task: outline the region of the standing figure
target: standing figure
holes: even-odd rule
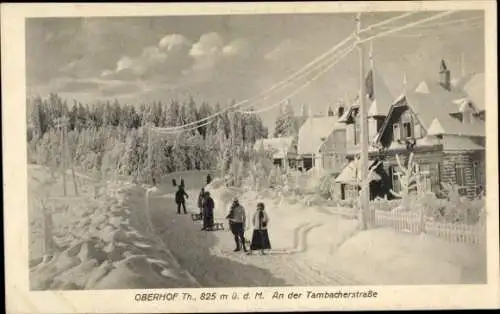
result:
[[[178,189],[175,195],[175,199],[177,204],[177,211],[179,215],[181,212],[181,205],[183,208],[184,214],[188,214],[187,213],[185,202],[185,198],[189,198],[188,194],[185,192],[183,187],[181,184]]]
[[[204,188],[202,188],[199,195],[198,200],[198,207],[201,215],[203,216],[203,204],[205,197],[205,192]]]
[[[173,177],[172,182],[173,186],[176,187],[177,185],[176,179],[174,178]]]
[[[212,179],[210,174],[208,174],[206,178],[206,183],[207,185],[211,183]]]
[[[269,220],[267,213],[265,212],[265,208],[264,203],[261,202],[257,204],[256,211],[253,216],[253,225],[254,227],[252,239],[250,247],[250,252],[254,250],[261,250],[261,254],[265,254],[265,250],[271,249],[271,247],[267,229],[267,227]]]
[[[226,218],[229,219],[229,223],[230,229],[234,237],[236,248],[235,247],[234,252],[240,251],[242,246],[244,251],[247,252],[244,234],[246,223],[246,216],[244,207],[240,205],[240,204],[237,198],[235,198],[231,206],[230,211]]]
[[[185,188],[185,185],[184,180],[181,176],[180,179],[180,186],[183,188]]]
[[[203,208],[203,215],[202,213],[203,221],[203,226],[202,230],[212,230],[214,222],[214,201],[211,197],[209,192],[208,191],[204,193]]]

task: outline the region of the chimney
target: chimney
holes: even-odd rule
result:
[[[337,114],[338,118],[342,117],[345,111],[345,109],[343,101],[340,101],[337,106]]]
[[[449,91],[451,90],[451,75],[449,70],[448,69],[444,60],[441,60],[440,72],[440,85],[445,89]]]
[[[331,105],[328,105],[327,112],[327,116],[330,117],[335,115],[333,110],[332,109]]]

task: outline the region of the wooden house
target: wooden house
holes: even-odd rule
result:
[[[323,170],[327,167],[336,167],[332,164],[335,160],[335,155],[329,154],[325,148],[332,144],[335,138],[343,138],[342,132],[345,128],[343,124],[338,123],[339,115],[327,115],[325,116],[310,116],[304,123],[299,130],[297,151],[299,158],[299,169],[306,171],[313,169],[319,171]]]
[[[394,155],[399,154],[404,162],[412,151],[414,154],[423,188],[428,191],[439,192],[444,182],[458,186],[462,195],[473,196],[484,190],[485,180],[485,142],[484,103],[481,105],[480,89],[480,80],[474,83],[474,94],[470,94],[462,88],[468,84],[451,84],[450,73],[443,60],[440,71],[440,80],[436,82],[426,80],[419,83],[416,89],[404,93],[393,102],[381,128],[374,141],[378,151],[371,154],[372,158],[377,158],[385,160],[385,169],[391,178],[390,187],[397,192],[401,189],[397,174],[398,168]],[[472,76],[465,80],[470,84]],[[484,95],[484,79],[482,92]]]

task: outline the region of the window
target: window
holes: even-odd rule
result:
[[[403,123],[403,138],[408,138],[413,137],[412,131],[411,124],[410,122],[407,122]]]
[[[401,134],[400,130],[399,125],[398,123],[394,124],[393,125],[393,134],[394,140],[400,140],[401,138]]]
[[[473,113],[469,111],[466,111],[462,113],[462,120],[461,118],[462,123],[467,124],[469,124],[473,122]]]
[[[401,190],[401,185],[400,180],[398,175],[398,171],[399,171],[397,167],[393,167],[391,168],[392,178],[392,184],[393,188],[392,189],[395,193],[399,193]]]
[[[467,194],[466,183],[466,179],[465,168],[464,166],[460,164],[456,164],[455,168],[456,182],[457,185],[459,190],[460,195],[464,196],[465,195]]]
[[[419,185],[419,186],[421,190],[420,192],[424,193],[431,192],[432,190],[432,185],[431,174],[430,165],[428,164],[424,164],[422,165],[416,165],[416,171],[418,175]]]
[[[479,161],[474,161],[472,165],[472,170],[476,188],[476,194],[479,194],[484,190],[485,180],[483,167]]]
[[[401,117],[402,131],[402,135],[403,139],[414,137],[413,128],[413,124],[411,112],[408,110],[406,110]]]

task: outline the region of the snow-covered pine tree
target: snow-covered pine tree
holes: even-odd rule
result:
[[[294,135],[298,132],[297,122],[294,114],[293,107],[289,101],[284,107],[277,119],[275,124],[274,137],[284,137]]]

